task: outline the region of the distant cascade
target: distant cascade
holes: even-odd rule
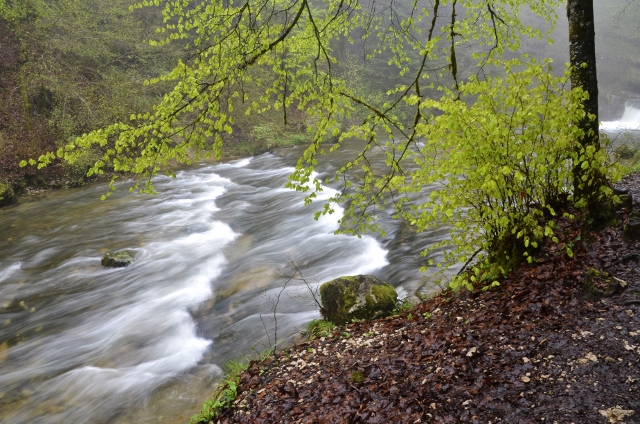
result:
[[[625,108],[623,116],[620,120],[624,122],[636,122],[640,123],[640,99],[635,99],[629,100],[625,103]]]
[[[619,120],[611,121],[605,121],[601,122],[600,128],[605,131],[640,130],[640,99],[630,99],[625,102],[625,109],[623,115]]]

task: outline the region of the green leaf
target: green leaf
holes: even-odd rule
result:
[[[565,249],[567,254],[570,258],[573,258],[573,253],[572,249],[568,246],[567,245]]]

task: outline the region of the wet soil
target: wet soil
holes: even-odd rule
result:
[[[560,244],[545,243],[533,264],[523,265],[497,287],[484,291],[444,292],[395,317],[351,324],[338,328],[333,336],[300,344],[263,362],[252,362],[241,379],[234,407],[223,412],[214,422],[271,423],[496,423],[555,423],[640,423],[640,243],[623,239],[622,230],[632,208],[622,208],[617,214],[617,226],[587,231],[580,219],[560,221],[556,231]],[[589,268],[599,271],[598,276],[624,282],[626,286],[610,297],[599,299],[585,290],[585,277]],[[620,183],[640,201],[640,175],[631,175]],[[567,245],[573,250],[573,258],[567,254]]]

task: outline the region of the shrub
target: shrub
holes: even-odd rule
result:
[[[425,107],[430,106],[443,112],[422,130],[427,140],[417,161],[419,169],[413,172],[405,190],[410,193],[430,184],[437,184],[440,188],[432,192],[427,202],[411,208],[411,221],[421,231],[443,223],[451,226],[452,249],[444,255],[448,264],[463,262],[480,248],[504,275],[524,258],[532,259],[530,255],[544,237],[553,237],[554,221],[559,200],[572,196],[574,166],[600,171],[606,176],[608,158],[604,150],[581,150],[579,142],[583,134],[575,123],[584,116],[582,101],[585,96],[580,90],[567,91],[568,73],[556,78],[547,67],[534,62],[523,69],[519,60],[507,62],[506,77],[490,77],[485,81],[474,80],[461,86],[462,100],[475,99],[471,104],[451,98],[438,102],[426,102]],[[468,286],[477,278],[472,274],[453,283]]]
[[[541,64],[525,56],[525,64],[520,58],[504,62],[505,74],[480,80],[473,77],[459,84],[459,91],[445,89],[441,99],[415,98],[406,101],[419,103],[423,119],[416,122],[416,136],[402,144],[388,143],[387,164],[390,171],[385,175],[375,174],[365,163],[351,162],[337,174],[359,165],[364,172],[364,182],[351,193],[342,193],[333,200],[349,204],[342,221],[343,227],[354,233],[377,228],[372,211],[383,208],[391,197],[396,209],[396,216],[406,219],[421,232],[446,225],[450,230],[450,239],[434,244],[421,253],[425,255],[435,249],[445,248],[444,260],[437,265],[444,268],[470,260],[483,251],[485,262],[491,262],[494,276],[504,275],[524,259],[531,260],[531,254],[545,237],[553,238],[554,218],[563,200],[570,200],[579,207],[586,206],[585,200],[572,198],[576,169],[581,170],[580,192],[589,193],[589,187],[597,187],[597,199],[610,194],[610,190],[597,178],[613,176],[606,151],[607,139],[602,140],[603,149],[579,144],[584,134],[576,123],[586,117],[581,103],[587,95],[579,89],[569,90],[569,71],[558,77],[554,76],[548,61]],[[456,278],[450,285],[470,287],[482,272],[477,266],[472,273]],[[417,167],[400,166],[403,151],[410,151]],[[416,202],[416,195],[427,187],[433,188],[426,201]]]

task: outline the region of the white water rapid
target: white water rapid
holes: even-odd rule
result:
[[[625,105],[625,109],[623,115],[619,120],[611,121],[603,121],[600,125],[600,129],[609,132],[616,132],[629,130],[632,131],[640,131],[640,102],[639,98],[634,100],[628,100]]]

